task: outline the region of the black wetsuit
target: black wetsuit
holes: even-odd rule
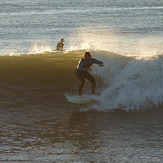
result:
[[[91,65],[95,63],[100,65],[104,65],[102,64],[104,63],[96,59],[92,58],[87,59],[83,58],[79,61],[79,63],[76,69],[76,73],[75,73],[79,80],[80,80],[81,84],[80,83],[78,94],[81,95],[82,93],[83,88],[85,83],[85,79],[89,80],[92,84],[91,90],[92,88],[91,94],[94,94],[95,92],[96,82],[94,78],[88,71],[88,70],[91,66]]]
[[[57,50],[63,51],[63,46],[64,46],[63,42],[59,42],[56,47],[56,51]]]

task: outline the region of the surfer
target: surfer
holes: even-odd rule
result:
[[[56,46],[56,50],[61,51],[63,51],[63,47],[65,45],[63,44],[65,40],[62,38],[58,44]]]
[[[94,63],[99,65],[99,66],[103,67],[104,63],[103,65],[103,62],[96,59],[91,56],[90,52],[85,52],[84,56],[85,57],[80,60],[78,65],[77,66],[76,71],[75,73],[78,78],[79,79],[81,83],[79,87],[78,94],[80,96],[82,95],[82,91],[85,84],[85,79],[89,80],[92,84],[91,90],[91,94],[95,94],[96,80],[94,78],[88,71],[89,71],[93,70],[90,68],[93,63],[94,65]]]

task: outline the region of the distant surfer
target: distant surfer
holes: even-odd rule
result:
[[[58,44],[56,46],[56,50],[61,51],[63,51],[64,41],[66,41],[62,38]]]
[[[85,58],[82,58],[79,62],[78,67],[77,65],[76,71],[75,73],[78,78],[79,79],[81,83],[79,87],[78,94],[79,96],[82,95],[82,91],[85,84],[85,79],[89,80],[92,84],[91,90],[91,94],[95,94],[96,80],[94,78],[88,71],[89,71],[93,70],[90,68],[93,63],[94,65],[94,63],[99,65],[99,66],[103,67],[104,63],[103,65],[103,62],[96,59],[91,56],[90,52],[85,52],[84,57]]]

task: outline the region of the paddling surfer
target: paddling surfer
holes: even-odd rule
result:
[[[89,80],[92,84],[91,90],[91,94],[94,94],[95,93],[96,81],[94,78],[88,71],[89,71],[93,70],[90,68],[94,63],[99,65],[99,66],[103,67],[104,63],[103,65],[103,62],[96,59],[91,56],[90,52],[85,52],[84,56],[85,57],[80,60],[78,65],[77,66],[76,71],[75,73],[78,78],[79,79],[81,83],[79,87],[78,94],[79,96],[82,95],[82,91],[85,84],[85,79]]]
[[[63,51],[64,41],[66,41],[62,38],[58,44],[56,46],[56,50],[61,51]]]

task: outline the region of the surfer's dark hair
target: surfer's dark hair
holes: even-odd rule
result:
[[[62,37],[60,40],[61,41],[65,41]]]
[[[89,57],[92,57],[90,53],[91,52],[85,52],[84,56],[85,58],[88,54]]]

